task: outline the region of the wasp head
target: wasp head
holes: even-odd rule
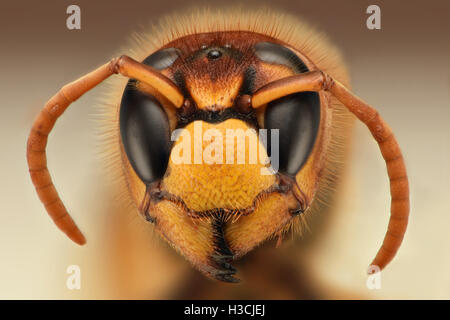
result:
[[[262,35],[242,32],[195,34],[177,39],[146,58],[143,63],[159,70],[176,84],[185,97],[182,108],[175,108],[152,87],[130,79],[123,95],[120,110],[120,128],[125,172],[131,192],[143,216],[155,225],[162,236],[202,272],[216,279],[233,282],[235,270],[230,263],[267,239],[282,233],[299,214],[307,209],[317,187],[316,183],[311,183],[319,173],[320,147],[315,147],[319,134],[321,108],[319,94],[310,92],[298,93],[276,100],[257,110],[249,108],[249,97],[260,87],[272,81],[309,70],[313,66],[292,49],[274,39]]]

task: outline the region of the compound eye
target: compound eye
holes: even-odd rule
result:
[[[254,45],[255,54],[260,60],[266,62],[276,64],[284,65],[292,69],[296,73],[301,73],[309,71],[309,70],[302,60],[291,50],[288,48],[279,44],[268,42],[260,42]]]
[[[148,184],[162,178],[166,172],[171,146],[169,121],[166,113],[159,102],[152,96],[141,92],[136,89],[135,80],[130,80],[125,88],[120,106],[119,122],[120,124],[120,134],[125,152],[135,172],[144,183]],[[159,70],[165,69],[171,66],[178,58],[179,54],[179,50],[175,48],[167,48],[155,52],[146,58],[142,63]]]
[[[119,118],[121,138],[128,160],[139,177],[146,184],[159,180],[163,177],[167,168],[171,145],[170,136],[170,129],[167,115],[160,103],[152,96],[138,91],[135,85],[136,80],[130,80],[125,88],[121,103]],[[156,52],[145,59],[143,63],[156,69],[160,70],[170,67],[178,57],[178,49],[172,48],[168,48]]]
[[[167,68],[169,67],[178,59],[179,55],[179,49],[173,48],[167,48],[155,52],[146,58],[142,63],[146,65],[150,66],[158,70],[162,70]]]
[[[320,122],[320,104],[318,94],[311,92],[303,92],[290,95],[271,102],[267,105],[264,118],[265,128],[269,130],[268,137],[271,156],[273,156],[274,148],[276,148],[275,141],[270,141],[270,130],[279,129],[278,153],[279,151],[279,171],[293,176],[297,174],[303,166],[310,155],[316,139]]]
[[[148,184],[162,178],[167,168],[170,150],[170,132],[168,118],[165,112],[158,101],[153,97],[140,92],[134,88],[127,86],[122,99],[119,118],[122,142],[127,156],[133,168],[139,177],[144,183]]]
[[[313,148],[317,135],[320,122],[320,102],[319,95],[314,92],[301,92],[284,97],[269,103],[265,111],[264,120],[264,127],[267,129],[279,129],[279,136],[278,147],[275,141],[270,141],[271,134],[268,133],[269,150],[272,157],[276,147],[279,153],[279,171],[294,176],[299,172],[307,160]],[[269,42],[261,42],[256,44],[254,48],[256,56],[262,61],[275,64],[284,65],[290,68],[296,74],[310,71],[305,64],[293,51],[288,48],[278,44]]]

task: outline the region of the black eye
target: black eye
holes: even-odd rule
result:
[[[279,171],[291,175],[295,175],[303,166],[311,152],[317,135],[320,121],[320,106],[318,94],[311,92],[303,92],[290,95],[269,103],[266,109],[264,120],[266,129],[279,129]],[[270,153],[273,155],[274,142],[270,141]],[[270,133],[268,133],[268,140],[270,140]]]
[[[301,73],[309,71],[307,67],[304,63],[293,51],[288,48],[281,45],[269,42],[259,42],[254,46],[255,54],[259,59],[265,62],[279,64],[284,65],[291,68],[295,73]]]
[[[267,129],[279,129],[279,171],[291,175],[295,175],[302,167],[310,155],[316,139],[320,122],[320,102],[319,95],[314,92],[303,92],[290,95],[271,102],[267,106],[264,118],[264,127]],[[266,42],[261,42],[255,45],[255,53],[258,58],[266,62],[284,65],[292,69],[294,73],[301,73],[309,71],[301,59],[291,50],[283,46],[274,43]],[[271,156],[273,156],[274,141],[270,141],[271,134],[268,132],[268,143]]]
[[[210,60],[214,60],[218,59],[222,56],[222,52],[216,49],[211,49],[213,50],[210,50],[207,54],[208,59]]]
[[[127,85],[124,91],[121,102],[119,119],[121,138],[127,156],[133,168],[141,180],[147,184],[160,179],[164,176],[167,166],[170,153],[171,144],[170,137],[170,129],[167,115],[157,100],[153,97],[137,90],[135,86],[135,80],[130,80]],[[159,70],[169,67],[178,57],[178,50],[173,48],[169,48],[155,52],[144,60],[143,63]]]
[[[139,177],[144,183],[148,184],[163,177],[167,167],[170,150],[170,132],[168,119],[165,112],[156,99],[138,91],[134,88],[127,88],[123,94],[120,110],[120,130],[123,145],[128,158],[133,168]]]
[[[162,70],[169,67],[176,61],[179,56],[179,50],[175,48],[168,48],[157,51],[146,58],[142,63],[152,67],[158,70]]]

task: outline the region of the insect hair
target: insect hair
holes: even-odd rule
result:
[[[262,34],[280,40],[300,52],[316,66],[349,88],[349,77],[340,53],[328,40],[324,34],[315,30],[302,20],[287,13],[267,8],[257,9],[247,9],[242,6],[229,9],[192,9],[182,14],[173,14],[161,18],[158,24],[133,33],[125,46],[119,49],[116,53],[125,54],[140,62],[149,55],[175,39],[189,35],[199,33],[242,30]],[[128,162],[122,151],[119,129],[119,109],[121,96],[128,79],[117,77],[109,80],[97,109],[98,131],[100,155],[105,164],[105,174],[114,185],[117,191],[114,201],[133,217],[137,216],[137,209],[124,174],[123,164]],[[329,103],[332,110],[331,125],[328,147],[324,152],[325,164],[320,178],[318,190],[310,207],[304,214],[298,216],[285,226],[282,233],[292,230],[303,230],[310,217],[320,212],[331,202],[343,171],[350,145],[350,134],[354,118],[336,98],[331,97]],[[143,198],[144,194],[134,192],[135,196]]]

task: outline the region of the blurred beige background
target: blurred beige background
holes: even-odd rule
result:
[[[380,244],[387,226],[389,207],[389,189],[384,163],[376,145],[368,132],[361,124],[357,125],[349,175],[341,201],[330,217],[331,225],[308,250],[310,254],[310,265],[320,288],[336,288],[374,298],[450,298],[450,200],[450,124],[450,43],[447,38],[450,31],[450,5],[448,1],[299,1],[277,0],[273,6],[299,16],[327,34],[342,51],[349,67],[354,92],[376,107],[394,130],[403,150],[410,176],[412,205],[410,224],[404,243],[393,263],[382,274],[382,290],[370,291],[366,288],[365,270]],[[109,220],[114,203],[97,155],[98,147],[94,135],[97,123],[91,120],[99,90],[90,92],[78,102],[58,121],[49,141],[48,160],[55,183],[68,208],[87,237],[89,243],[84,247],[76,247],[51,223],[36,195],[29,179],[25,156],[26,139],[34,117],[48,98],[62,86],[108,60],[124,45],[132,32],[164,15],[200,3],[186,0],[148,1],[78,1],[53,2],[3,1],[0,5],[0,89],[2,102],[0,108],[1,185],[0,218],[0,298],[87,298],[144,297],[144,291],[121,295],[114,291],[114,280],[107,272],[116,262],[102,251],[108,243],[103,231]],[[142,282],[152,288],[151,298],[165,298],[164,291],[172,282],[176,282],[182,269],[190,267],[156,239],[148,261],[166,261],[154,268]],[[74,3],[81,7],[82,27],[81,31],[68,31],[65,24],[67,6]],[[66,288],[66,268],[72,264],[80,265],[82,272],[82,289],[71,291]],[[377,3],[381,8],[382,30],[371,31],[366,28],[366,7]],[[130,217],[130,222],[123,228],[146,230],[140,221]],[[245,1],[250,6],[258,6],[259,1]],[[334,299],[342,296],[330,294]]]

